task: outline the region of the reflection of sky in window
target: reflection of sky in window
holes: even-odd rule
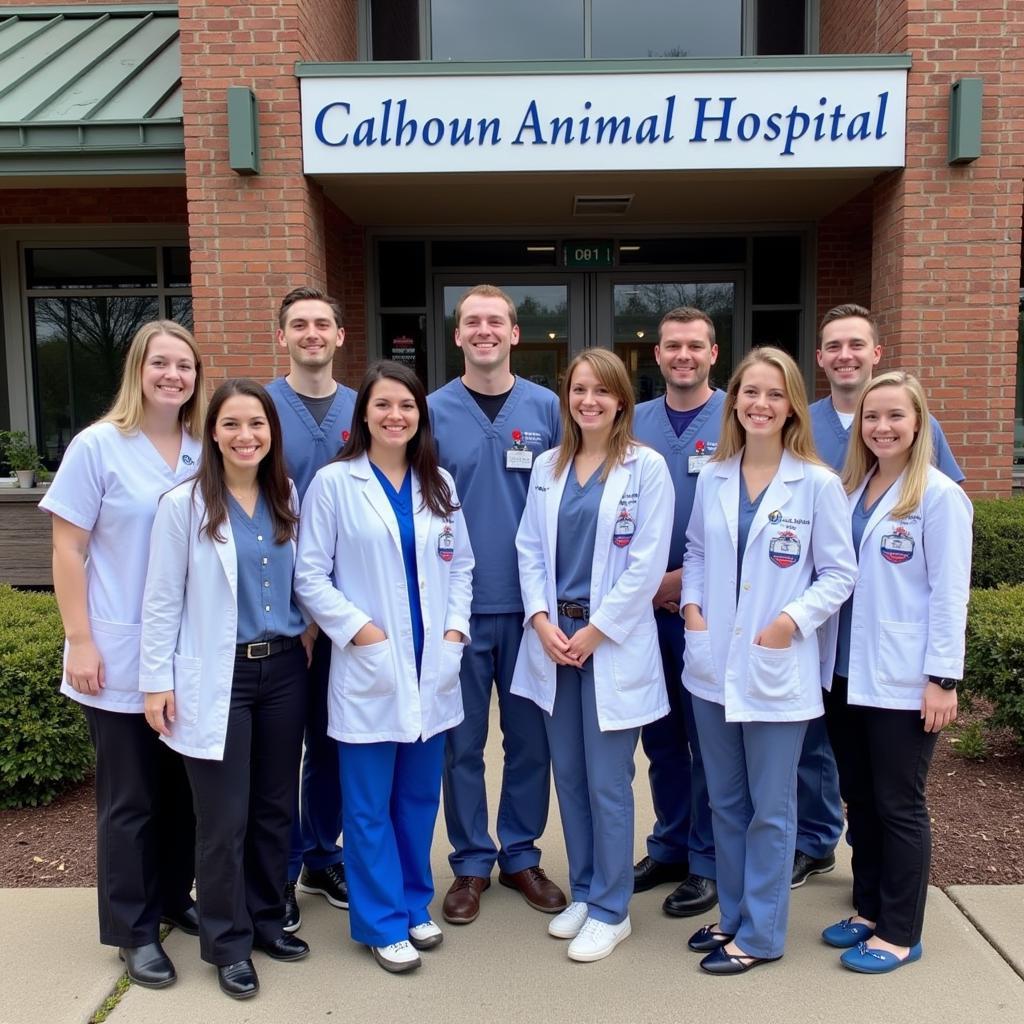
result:
[[[592,57],[597,58],[626,58],[739,55],[741,47],[741,0],[727,0],[711,3],[697,0],[593,0]]]
[[[583,0],[517,0],[513,3],[502,0],[431,0],[432,55],[434,60],[570,59],[583,57]]]

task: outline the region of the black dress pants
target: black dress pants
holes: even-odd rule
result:
[[[305,720],[307,674],[305,650],[300,645],[264,659],[235,661],[224,755],[221,761],[188,757],[184,759],[194,796],[197,825],[196,862],[201,957],[208,962],[222,967],[250,957],[254,941],[268,943],[281,936],[292,816],[297,796],[302,738]]]
[[[114,712],[82,705],[96,754],[97,874],[100,941],[110,946],[134,947],[158,941],[161,915],[178,914],[192,905],[191,890],[194,878],[195,824],[190,791],[181,756],[162,743],[142,714]]]
[[[877,937],[897,945],[914,946],[921,938],[931,853],[930,823],[926,801],[926,779],[938,734],[925,732],[919,710],[896,710],[847,704],[848,679],[834,676],[831,694],[826,694],[826,722],[839,770],[842,797],[846,800],[853,855],[853,902],[859,915],[876,922]]]

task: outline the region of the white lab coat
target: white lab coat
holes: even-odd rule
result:
[[[906,519],[894,520],[889,514],[898,500],[903,481],[902,475],[879,501],[864,530],[859,551],[859,579],[853,594],[850,646],[848,704],[919,711],[928,675],[959,679],[963,676],[966,622],[970,583],[973,506],[962,488],[934,467],[929,467],[927,487],[920,505]],[[852,513],[872,474],[849,496],[849,508]]]
[[[223,760],[235,663],[237,639],[237,557],[229,516],[220,527],[223,544],[199,532],[206,513],[200,489],[188,480],[162,496],[153,526],[142,614],[142,635],[139,689],[144,692],[174,691],[176,720],[170,724],[170,737],[160,737],[173,749],[188,757]],[[291,503],[297,509],[297,496],[293,485]]]
[[[671,540],[675,495],[663,456],[651,449],[639,445],[629,450],[623,463],[612,468],[605,483],[599,507],[590,584],[590,622],[606,636],[592,654],[599,727],[603,731],[636,727],[665,716],[669,710],[652,602],[663,577]],[[551,622],[557,624],[556,561],[558,511],[571,466],[557,478],[553,472],[557,449],[539,456],[532,471],[526,505],[516,540],[526,625],[511,685],[512,693],[528,698],[550,714],[554,704],[557,666],[546,654],[530,621],[537,612],[546,611]],[[635,525],[631,540],[623,547],[614,543],[616,522],[625,512]]]
[[[852,590],[856,576],[848,503],[838,477],[828,468],[804,461],[786,451],[752,522],[743,559],[739,593],[737,597],[738,509],[742,452],[723,462],[712,462],[700,472],[687,537],[681,603],[700,606],[708,631],[687,631],[682,682],[693,695],[724,706],[726,721],[801,721],[823,714],[818,628],[836,612]],[[754,637],[784,611],[798,625],[789,648],[777,650],[754,645]],[[834,660],[834,644],[824,659]]]
[[[468,638],[473,554],[461,510],[442,520],[422,504],[418,479],[413,475],[412,500],[424,642],[421,675],[417,678],[411,616],[398,523],[388,499],[365,454],[351,461],[329,463],[317,473],[303,501],[295,579],[296,594],[306,610],[333,642],[329,690],[329,736],[346,743],[409,742],[429,738],[458,724],[464,718],[459,677],[463,644],[442,639],[446,630],[457,630]],[[388,638],[377,644],[354,646],[351,638],[370,621],[382,629]],[[442,470],[453,494],[457,494],[450,476]]]

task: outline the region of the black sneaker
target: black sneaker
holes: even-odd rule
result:
[[[288,882],[285,887],[285,909],[282,930],[287,933],[294,933],[301,927],[301,914],[296,895],[296,883]]]
[[[791,888],[796,888],[801,886],[813,875],[828,873],[835,869],[836,859],[834,853],[830,853],[826,856],[821,858],[813,858],[798,850],[795,855],[791,884]]]
[[[331,905],[341,909],[349,909],[349,895],[342,862],[337,863],[320,870],[312,870],[307,867],[303,868],[297,887],[300,892],[323,895]]]

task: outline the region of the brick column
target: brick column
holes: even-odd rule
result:
[[[325,228],[325,199],[319,186],[302,175],[299,87],[292,68],[296,60],[348,60],[356,58],[356,0],[300,0],[268,6],[227,4],[180,0],[182,82],[185,125],[187,193],[196,333],[214,378],[247,374],[263,380],[280,373],[285,364],[273,342],[274,314],[281,297],[292,287],[305,284],[327,286],[328,240]],[[259,109],[261,171],[257,176],[238,176],[228,164],[227,87],[246,86],[256,94]]]

